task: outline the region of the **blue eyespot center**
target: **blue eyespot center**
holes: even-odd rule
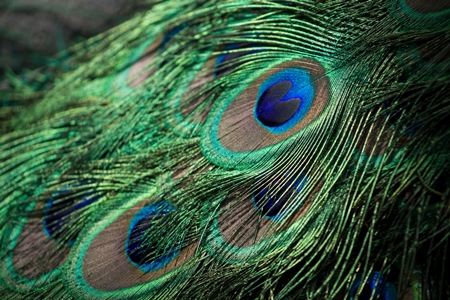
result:
[[[168,32],[164,35],[160,44],[158,48],[158,54],[160,54],[167,50],[169,47],[173,38],[181,31],[185,28],[186,28],[187,24],[182,24],[177,26]],[[167,60],[163,60],[159,65],[160,68],[166,65],[167,64]]]
[[[165,201],[161,201],[152,205],[142,208],[133,218],[130,223],[126,245],[126,254],[131,263],[138,267],[144,272],[152,272],[162,268],[172,261],[180,253],[179,246],[180,242],[176,239],[168,239],[166,235],[167,230],[164,230],[165,220],[169,214],[175,211],[175,208],[171,206]]]
[[[175,27],[166,33],[163,38],[159,47],[161,49],[162,49],[166,48],[169,41],[182,30],[187,27],[187,24],[182,24]]]
[[[290,68],[276,73],[269,77],[260,85],[255,107],[254,114],[257,121],[268,130],[275,134],[281,134],[292,128],[304,118],[312,106],[314,98],[314,88],[311,76],[307,71],[299,68]]]
[[[288,93],[292,86],[291,81],[281,81],[281,82],[274,84],[265,91],[258,100],[257,107],[257,115],[262,124],[271,127],[279,126],[284,124],[294,116],[300,106],[301,100],[298,98],[284,100],[285,95]]]
[[[363,300],[375,299],[388,300],[397,300],[397,292],[394,284],[385,280],[384,276],[379,272],[373,272],[367,281],[364,285],[358,299]],[[350,299],[353,300],[355,299],[357,291],[361,284],[361,274],[359,274],[355,282],[350,290]]]
[[[70,246],[74,243],[80,231],[79,226],[74,226],[79,220],[81,223],[81,216],[84,208],[96,201],[101,197],[90,193],[79,194],[79,191],[66,189],[54,192],[52,196],[47,202],[44,208],[43,226],[46,235],[58,242],[58,243]]]
[[[257,209],[267,218],[274,220],[277,220],[283,217],[288,211],[298,209],[301,205],[289,202],[295,199],[292,198],[301,191],[307,182],[307,177],[302,174],[289,179],[285,177],[278,182],[271,183],[270,185],[264,185],[260,187],[257,187],[252,196],[252,200]]]

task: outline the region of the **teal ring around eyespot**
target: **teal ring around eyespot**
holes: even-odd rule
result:
[[[409,28],[418,29],[441,28],[450,25],[450,9],[446,9],[441,11],[426,13],[421,13],[414,10],[406,4],[405,0],[386,0],[386,5],[390,14],[398,21],[404,26]]]
[[[279,247],[283,247],[286,241],[298,235],[298,230],[304,226],[305,222],[309,223],[311,220],[321,222],[325,215],[312,219],[303,217],[295,221],[286,228],[281,230],[253,245],[245,247],[241,247],[230,244],[223,238],[219,226],[220,204],[225,198],[212,204],[208,203],[204,205],[204,215],[209,217],[203,219],[201,226],[207,228],[206,240],[203,244],[208,253],[217,260],[225,262],[229,264],[238,264],[244,261],[249,262],[252,260],[256,260],[275,250]],[[314,237],[304,233],[303,245],[307,246],[309,241],[317,241]],[[281,224],[273,222],[274,227]],[[218,205],[219,209],[212,208]]]
[[[176,113],[172,117],[174,118],[166,120],[167,127],[173,129],[174,132],[183,136],[188,135],[190,136],[195,135],[199,135],[202,124],[196,123],[191,122],[184,117],[180,109],[181,105],[182,97],[185,92],[190,85],[195,79],[197,74],[201,71],[203,67],[210,58],[211,51],[204,54],[199,54],[200,59],[186,74],[186,78],[183,83],[176,91],[173,97],[173,100],[168,103],[168,106]]]
[[[396,148],[394,152],[390,153],[384,153],[380,155],[374,155],[374,156],[364,153],[360,149],[356,148],[355,149],[352,155],[352,159],[356,162],[355,170],[363,170],[365,167],[365,165],[369,165],[374,168],[378,168],[384,160],[383,168],[390,168],[395,167],[402,158],[405,152],[405,148]]]
[[[212,218],[205,219],[203,222],[202,227],[208,227],[205,244],[205,248],[208,253],[217,260],[232,264],[242,263],[242,261],[253,258],[264,256],[264,249],[269,249],[281,242],[276,243],[272,240],[264,240],[257,244],[249,247],[240,247],[229,244],[221,237],[218,221],[219,213],[220,209],[213,212],[209,203],[204,206],[204,211],[205,215],[208,215]],[[278,235],[278,241],[283,238]]]
[[[176,210],[176,209],[165,201],[160,201],[150,205],[145,206],[138,211],[133,217],[130,222],[126,243],[125,245],[126,253],[129,254],[128,251],[129,248],[136,250],[130,242],[130,237],[134,229],[140,221],[150,216],[154,217],[160,215],[164,216],[166,214]],[[144,272],[150,272],[158,270],[167,266],[167,264],[177,257],[181,250],[174,250],[170,249],[169,252],[154,260],[150,262],[139,264],[132,260],[128,254],[127,256],[130,263],[139,268]],[[158,209],[162,208],[162,210]]]
[[[32,290],[39,290],[43,289],[56,279],[60,274],[62,266],[59,267],[43,275],[36,279],[27,278],[19,274],[14,270],[12,257],[13,251],[17,243],[17,239],[26,223],[28,218],[25,217],[20,219],[20,223],[13,226],[8,226],[5,230],[4,236],[8,236],[12,242],[6,247],[0,252],[6,251],[1,255],[4,257],[0,262],[0,270],[3,279],[3,283],[13,290],[23,293]],[[29,211],[33,210],[37,203],[33,203],[28,206],[26,210]]]
[[[83,278],[83,259],[90,245],[104,229],[114,222],[125,212],[132,208],[139,203],[148,199],[149,195],[156,191],[156,186],[145,194],[128,201],[124,201],[121,206],[105,214],[99,211],[94,222],[95,226],[87,227],[80,233],[81,238],[77,239],[73,246],[68,259],[70,263],[65,266],[63,274],[63,282],[69,293],[74,297],[81,297],[84,299],[129,299],[130,296],[137,297],[151,297],[163,286],[168,283],[173,276],[188,276],[189,272],[193,270],[192,263],[188,263],[175,269],[164,275],[148,282],[133,286],[109,291],[96,289],[89,285]]]
[[[132,51],[130,55],[126,59],[129,61],[133,61],[134,63],[118,74],[114,76],[110,81],[110,86],[114,91],[118,91],[120,95],[126,95],[136,90],[127,84],[127,78],[134,64],[138,62],[141,57],[145,52],[145,50],[149,47],[156,41],[158,36],[159,36],[159,32],[155,32],[152,38],[151,38],[141,45]]]
[[[328,87],[330,92],[328,103],[315,119],[308,123],[306,127],[284,140],[267,146],[262,148],[249,151],[238,152],[229,150],[222,145],[219,140],[219,124],[223,115],[231,103],[252,84],[267,72],[279,65],[291,62],[292,57],[287,57],[271,62],[266,67],[252,71],[251,76],[244,77],[246,74],[241,74],[241,84],[234,88],[220,95],[215,102],[202,129],[200,144],[203,155],[213,164],[226,168],[245,168],[252,165],[264,163],[270,163],[275,160],[278,153],[296,143],[298,138],[312,134],[319,124],[326,119],[326,113],[330,111],[332,100],[332,91],[333,85],[329,82]],[[252,112],[253,117],[255,112]]]

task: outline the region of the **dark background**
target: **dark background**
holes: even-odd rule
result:
[[[141,0],[0,0],[0,79],[6,71],[20,72],[24,69],[33,69],[49,63],[55,54],[78,42],[98,34],[126,20],[139,10],[150,7]]]

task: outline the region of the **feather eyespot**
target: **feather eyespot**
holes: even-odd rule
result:
[[[271,132],[277,134],[283,133],[290,129],[302,120],[311,107],[314,96],[314,88],[312,84],[311,76],[306,71],[301,69],[291,68],[276,73],[264,81],[259,88],[255,110],[255,116],[257,120]]]
[[[256,208],[260,211],[263,216],[272,220],[276,221],[284,217],[288,211],[297,210],[301,204],[297,204],[295,208],[289,202],[303,189],[307,182],[307,177],[303,174],[290,178],[286,176],[277,181],[260,186],[252,193],[252,200]]]
[[[164,245],[164,248],[160,244],[161,240],[156,240],[146,239],[146,234],[154,227],[160,227],[164,225],[162,221],[165,215],[176,209],[165,202],[159,202],[143,208],[135,215],[131,221],[128,235],[126,243],[126,253],[129,260],[135,265],[145,272],[152,272],[164,267],[179,254],[179,250],[177,250],[177,242],[172,240],[170,245]],[[164,239],[164,233],[161,234],[161,239]],[[161,254],[160,252],[167,252]]]
[[[72,245],[80,231],[79,226],[73,231],[70,226],[76,225],[77,218],[86,207],[98,200],[101,196],[88,193],[84,193],[80,195],[74,190],[65,189],[54,192],[51,198],[47,202],[44,208],[43,226],[46,235],[59,243],[66,244],[68,247]]]
[[[277,246],[283,235],[289,235],[290,229],[293,224],[301,220],[312,205],[312,198],[320,189],[323,183],[319,181],[312,191],[307,186],[307,176],[302,173],[291,175],[287,174],[270,183],[270,178],[266,177],[259,180],[255,184],[234,192],[222,201],[209,226],[210,232],[206,247],[210,254],[218,259],[231,263],[236,263],[262,255]]]
[[[267,68],[255,70],[249,78],[243,78],[241,83],[233,90],[220,95],[208,116],[206,124],[202,133],[201,145],[203,153],[212,163],[225,167],[245,167],[268,158],[285,146],[294,141],[291,137],[309,133],[319,123],[318,119],[323,118],[330,99],[330,83],[323,66],[317,61],[310,59],[301,59],[280,63],[274,63]]]
[[[51,279],[56,277],[60,272],[61,267],[66,261],[71,247],[78,235],[85,222],[86,208],[101,197],[82,190],[87,187],[86,183],[71,186],[51,193],[44,193],[38,197],[47,200],[40,200],[27,207],[28,215],[17,223],[12,223],[4,228],[9,240],[5,249],[4,267],[0,267],[6,282],[10,282],[15,289],[26,291],[32,287],[38,287],[45,286]]]
[[[69,291],[74,295],[82,295],[87,298],[92,297],[103,299],[117,298],[119,294],[124,296],[120,299],[128,299],[128,295],[151,297],[159,292],[161,287],[169,285],[181,285],[184,281],[195,268],[195,261],[191,260],[199,243],[194,241],[187,245],[183,238],[187,233],[186,227],[175,227],[173,219],[165,220],[176,214],[177,210],[165,201],[150,202],[142,197],[125,201],[122,206],[117,207],[104,213],[100,212],[96,219],[83,234],[82,238],[76,239],[69,257],[70,263],[65,273],[65,278]]]

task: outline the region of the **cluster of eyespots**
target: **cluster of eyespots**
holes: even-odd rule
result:
[[[357,299],[356,298],[358,290],[361,290],[362,280],[362,275],[358,274],[357,278],[352,286],[350,290],[350,299],[353,300],[358,299],[361,300],[379,299],[382,300],[397,300],[397,292],[395,286],[392,282],[387,281],[384,277],[381,272],[372,272],[367,280],[362,287],[362,289]]]
[[[165,244],[166,231],[162,229],[168,214],[175,212],[175,208],[171,206],[165,201],[161,201],[154,204],[144,207],[135,214],[130,223],[126,244],[126,254],[128,258],[134,265],[138,267],[144,272],[152,272],[162,268],[172,261],[180,252],[179,247],[180,241],[172,239]],[[155,239],[155,234],[160,236]]]
[[[70,246],[74,243],[79,233],[81,226],[76,226],[78,222],[84,222],[81,218],[84,209],[85,209],[91,204],[100,199],[101,195],[96,195],[90,192],[83,193],[81,190],[76,187],[70,187],[70,188],[53,192],[52,196],[46,203],[44,208],[43,225],[46,235],[58,242],[65,245]]]
[[[296,202],[295,195],[299,194],[306,184],[308,178],[303,174],[295,176],[288,176],[288,174],[279,180],[277,180],[265,185],[262,180],[260,186],[255,189],[252,196],[252,200],[255,206],[260,212],[264,216],[274,221],[278,220],[291,211],[298,209],[301,204]]]

